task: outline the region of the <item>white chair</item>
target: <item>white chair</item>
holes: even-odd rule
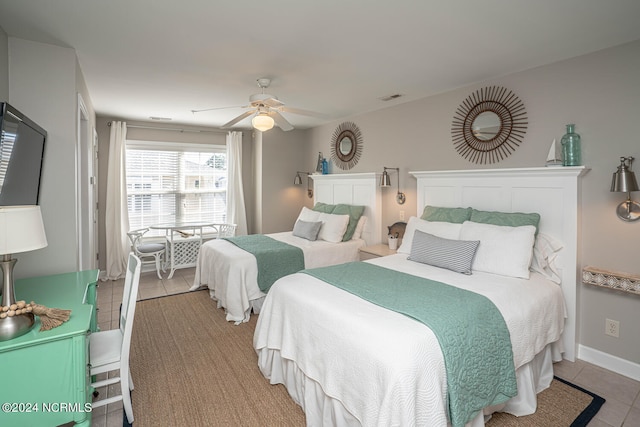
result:
[[[235,235],[235,231],[237,226],[236,224],[217,224],[216,227],[218,231],[217,236],[217,238],[229,237],[233,237]]]
[[[130,372],[129,361],[130,348],[141,267],[141,260],[132,253],[130,253],[125,277],[123,298],[120,315],[120,325],[118,329],[109,330],[92,333],[89,338],[90,372],[91,376],[118,370],[118,376],[95,382],[90,385],[95,389],[105,386],[120,383],[120,395],[94,401],[91,408],[95,408],[120,401],[122,401],[125,413],[130,425],[134,420],[130,392],[134,388]]]
[[[166,247],[164,243],[143,243],[143,235],[148,232],[150,228],[141,228],[143,229],[134,230],[127,233],[132,245],[133,250],[136,256],[138,256],[143,264],[155,263],[157,274],[160,279],[162,279],[160,271],[164,271],[164,259],[166,252]]]

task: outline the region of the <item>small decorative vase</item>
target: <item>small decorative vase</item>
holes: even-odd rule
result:
[[[566,134],[561,138],[562,154],[562,161],[563,166],[580,166],[582,162],[581,157],[581,139],[580,135],[574,132],[574,124],[566,124]]]
[[[317,174],[318,173],[322,173],[322,165],[323,157],[322,152],[319,152],[316,169]]]

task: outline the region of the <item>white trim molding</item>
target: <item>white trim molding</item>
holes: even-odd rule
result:
[[[607,353],[588,347],[579,344],[578,358],[582,360],[627,377],[640,382],[640,364],[629,361]]]

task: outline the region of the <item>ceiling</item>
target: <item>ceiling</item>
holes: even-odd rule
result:
[[[149,122],[151,117],[172,118],[164,123],[218,127],[245,111],[241,107],[193,114],[191,110],[247,105],[251,94],[260,93],[256,79],[266,77],[273,79],[267,92],[277,96],[286,106],[325,114],[324,119],[284,113],[285,117],[297,128],[306,128],[429,96],[474,83],[640,39],[640,0],[400,0],[374,3],[370,0],[325,0],[321,1],[287,0],[107,0],[0,0],[0,25],[9,36],[73,48],[77,55],[97,115]],[[379,99],[396,93],[403,96],[386,102]],[[235,126],[249,127],[249,118]]]

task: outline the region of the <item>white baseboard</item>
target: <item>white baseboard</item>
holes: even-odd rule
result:
[[[580,345],[578,347],[578,358],[590,363],[625,376],[640,382],[640,364],[635,363],[601,351]]]

